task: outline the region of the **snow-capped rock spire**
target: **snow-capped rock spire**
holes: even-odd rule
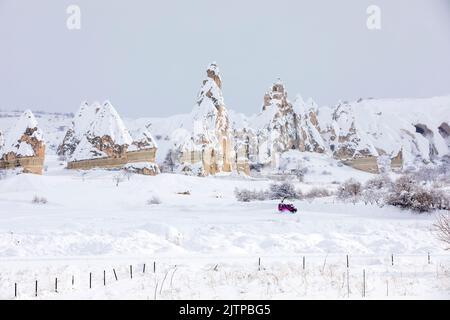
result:
[[[91,105],[86,101],[82,102],[72,122],[72,127],[68,129],[62,142],[59,146],[57,151],[58,155],[62,156],[71,157],[77,146],[81,140],[84,134],[88,129],[94,120],[96,114],[99,110],[101,106],[99,102],[95,102]]]
[[[197,106],[202,106],[207,99],[212,103],[214,107],[218,108],[225,105],[223,96],[222,91],[222,80],[221,76],[220,71],[215,61],[208,66],[206,72],[208,77],[203,81],[202,86],[198,95],[197,102]]]
[[[2,152],[1,159],[6,160],[12,160],[16,158],[27,157],[39,157],[43,158],[45,155],[45,144],[42,132],[38,125],[37,121],[33,114],[30,110],[26,110],[20,117],[9,131],[5,139],[4,146],[1,151]]]
[[[102,157],[118,157],[122,156],[133,142],[132,138],[116,110],[109,101],[105,101],[100,107],[96,104],[88,108],[95,112],[93,119],[89,119],[90,124],[87,127],[73,153],[71,160],[73,161],[90,159]]]
[[[222,90],[222,77],[216,62],[212,62],[207,68],[206,73],[206,77],[203,81],[197,98],[197,102],[190,115],[192,122],[192,128],[186,127],[181,129],[184,133],[179,132],[175,135],[179,137],[183,136],[182,142],[177,139],[176,146],[180,154],[184,154],[185,159],[189,157],[189,162],[199,164],[202,166],[206,174],[212,174],[219,171],[232,171],[232,158],[233,142],[228,113],[224,100]],[[193,157],[187,156],[193,153],[197,155]]]

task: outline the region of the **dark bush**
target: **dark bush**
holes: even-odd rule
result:
[[[273,199],[281,199],[285,198],[292,199],[298,199],[300,198],[300,194],[296,191],[294,185],[288,182],[284,182],[280,184],[275,184],[275,183],[270,185],[270,198]]]
[[[431,188],[428,189],[422,186],[418,185],[417,181],[408,174],[397,179],[393,185],[386,199],[386,203],[394,206],[419,212],[427,212],[433,210],[448,210],[450,207],[450,201],[449,196],[442,191],[437,189]]]

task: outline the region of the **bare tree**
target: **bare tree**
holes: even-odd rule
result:
[[[125,172],[123,173],[125,177],[127,177],[128,182],[134,174],[134,172],[130,170],[127,169],[123,171]]]
[[[83,183],[85,180],[86,175],[87,177],[87,171],[83,171],[81,172],[81,176]]]
[[[113,177],[114,184],[115,182],[116,187],[118,187],[120,183],[124,181],[123,175],[119,174],[118,174]]]
[[[176,160],[178,156],[178,153],[172,149],[170,149],[166,156],[163,164],[166,167],[173,173],[176,165]]]
[[[446,250],[450,250],[450,219],[449,215],[448,215],[443,214],[438,216],[437,221],[434,225],[436,227],[438,239],[445,243],[448,247],[447,246]]]

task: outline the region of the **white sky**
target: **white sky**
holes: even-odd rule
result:
[[[225,100],[228,107],[247,114],[259,112],[265,91],[278,76],[286,83],[291,100],[299,93],[305,98],[312,97],[321,105],[333,104],[340,100],[355,100],[361,97],[425,97],[450,94],[450,0],[318,0],[314,1],[282,0],[229,0],[225,1],[203,0],[167,0],[163,1],[133,0],[0,0],[0,109],[34,109],[75,112],[82,100],[110,100],[124,116],[164,116],[191,111],[209,61],[217,61],[223,74]],[[82,12],[81,31],[68,31],[66,27],[66,9],[69,4],[78,4]],[[371,3],[381,7],[382,30],[371,31],[366,28],[366,9]]]

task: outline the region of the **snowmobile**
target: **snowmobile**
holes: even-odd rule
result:
[[[292,204],[288,203],[284,203],[284,200],[287,198],[283,198],[281,202],[278,205],[278,211],[282,213],[282,212],[286,212],[295,213],[297,212],[297,208]]]

